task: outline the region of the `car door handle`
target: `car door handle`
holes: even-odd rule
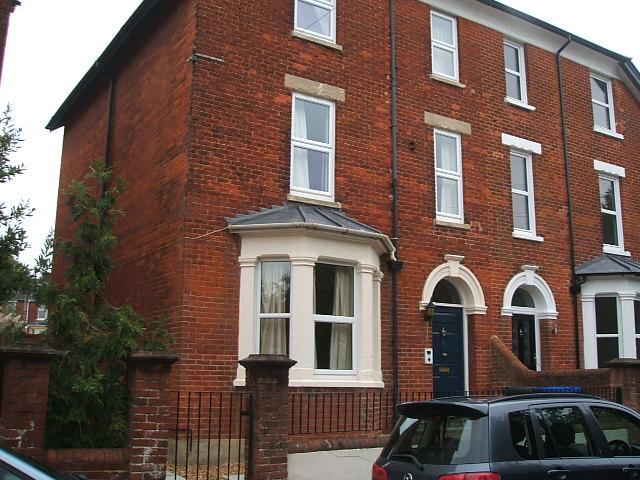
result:
[[[549,476],[555,478],[559,480],[566,480],[570,474],[571,472],[570,470],[560,469],[552,469],[547,472]]]

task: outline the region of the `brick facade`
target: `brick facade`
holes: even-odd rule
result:
[[[120,205],[126,215],[118,225],[117,266],[109,291],[114,302],[130,302],[146,316],[168,316],[181,359],[172,378],[175,386],[187,390],[231,389],[238,356],[239,267],[240,239],[225,230],[225,217],[284,203],[289,192],[291,110],[291,92],[283,85],[286,73],[345,89],[347,101],[336,104],[336,144],[335,197],[348,215],[391,236],[391,183],[389,10],[387,3],[358,0],[339,3],[337,21],[337,50],[292,36],[293,1],[273,0],[239,8],[235,2],[192,0],[180,2],[158,1],[157,14],[147,18],[66,115],[60,190],[85,172],[90,158],[105,155],[109,77],[115,79],[112,155],[115,172],[130,182]],[[476,390],[491,386],[490,336],[495,335],[511,346],[511,317],[501,315],[505,287],[524,265],[534,265],[553,291],[559,318],[540,322],[541,363],[544,370],[572,369],[576,364],[568,221],[558,77],[555,52],[533,45],[525,45],[529,103],[536,108],[530,111],[505,103],[503,33],[461,16],[458,20],[460,87],[431,80],[430,3],[414,0],[397,3],[399,174],[399,258],[405,262],[399,277],[399,358],[401,390],[432,390],[432,367],[424,364],[424,348],[431,346],[431,333],[418,306],[427,277],[450,253],[466,257],[462,263],[478,277],[488,309],[486,314],[468,316],[469,388]],[[637,155],[640,150],[639,103],[627,83],[613,79],[613,96],[620,140],[594,132],[588,67],[568,58],[563,60],[574,201],[578,263],[602,254],[597,174],[593,168],[594,158],[627,168],[622,191],[626,249],[637,255],[640,239],[634,226],[640,214]],[[472,135],[462,135],[465,229],[435,225],[433,128],[424,122],[425,111],[471,124]],[[537,229],[544,243],[513,238],[509,149],[501,140],[503,132],[542,144],[542,153],[533,159]],[[381,300],[382,358],[385,384],[391,382],[391,276],[384,265]],[[67,210],[61,193],[55,230],[62,238],[70,232]]]

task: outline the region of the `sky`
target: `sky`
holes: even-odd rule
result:
[[[25,173],[0,188],[0,203],[14,204],[21,199],[30,201],[36,212],[25,222],[30,246],[21,256],[22,262],[33,263],[48,233],[54,226],[63,135],[63,128],[51,133],[44,128],[53,114],[142,0],[23,0],[11,18],[0,90],[0,106],[11,105],[14,124],[21,128],[23,141],[14,158],[26,167]],[[617,52],[635,59],[636,66],[640,67],[640,40],[637,23],[640,16],[640,0],[608,0],[605,7],[601,0],[504,0],[503,3],[532,15]]]

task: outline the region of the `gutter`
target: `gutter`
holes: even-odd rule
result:
[[[383,244],[393,260],[395,261],[395,255],[396,251],[394,246],[389,237],[381,233],[365,232],[360,230],[356,230],[345,227],[340,227],[308,222],[292,222],[288,223],[276,223],[264,224],[242,225],[229,225],[229,231],[233,233],[240,233],[250,231],[280,230],[285,229],[302,229],[328,231],[328,232],[359,237],[379,241]]]
[[[570,155],[568,141],[568,133],[566,117],[566,109],[564,91],[564,79],[561,55],[564,50],[572,43],[573,39],[571,35],[567,35],[565,44],[556,52],[557,72],[559,84],[560,110],[562,127],[563,149],[568,215],[571,276],[571,284],[569,289],[572,299],[572,306],[574,321],[574,333],[575,341],[574,345],[575,363],[577,369],[581,369],[580,352],[580,332],[579,319],[578,296],[581,284],[575,273],[576,269],[575,239],[573,201],[571,190],[572,181],[570,165]]]

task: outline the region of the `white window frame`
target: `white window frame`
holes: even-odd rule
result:
[[[534,188],[533,165],[533,158],[531,153],[515,149],[511,149],[509,153],[510,164],[511,162],[511,156],[514,155],[525,159],[525,167],[527,184],[530,189],[527,191],[516,189],[511,185],[512,203],[513,201],[513,194],[526,196],[528,199],[529,229],[516,228],[513,216],[513,209],[512,207],[513,230],[513,236],[519,238],[525,238],[539,240],[539,238],[536,233],[535,195]]]
[[[294,0],[294,30],[308,35],[335,43],[336,41],[337,19],[337,0]],[[316,6],[330,10],[330,28],[331,32],[329,36],[320,34],[314,31],[298,27],[298,9],[301,2]]]
[[[636,345],[638,340],[640,340],[640,330],[636,329],[635,333]],[[637,298],[634,302],[634,328],[636,323],[635,314],[635,302],[636,302],[640,303],[640,298]],[[636,348],[636,359],[640,359],[640,349]]]
[[[256,307],[255,333],[256,331],[255,340],[254,351],[260,354],[261,332],[261,320],[272,318],[285,318],[289,320],[289,330],[288,335],[289,343],[286,348],[290,353],[291,331],[291,309],[293,288],[291,286],[293,282],[293,271],[290,258],[284,257],[266,257],[259,260],[256,270],[255,283],[256,283],[255,290],[256,294],[255,297]],[[290,264],[290,269],[291,275],[290,280],[289,301],[290,305],[288,313],[284,313],[266,314],[261,312],[262,270],[262,265],[266,262],[286,262]]]
[[[597,298],[614,298],[616,303],[616,310],[617,334],[601,334],[597,333],[597,309],[594,305],[595,318],[594,318],[596,327],[595,338],[596,347],[595,356],[595,362],[597,366],[599,353],[598,346],[598,339],[603,338],[616,338],[618,341],[618,357],[622,356],[624,351],[624,346],[622,340],[623,325],[622,324],[622,312],[620,299],[617,295],[609,294],[596,295],[594,302],[597,302]]]
[[[615,115],[614,106],[612,84],[611,80],[607,78],[591,73],[590,76],[590,82],[591,78],[605,83],[607,87],[607,95],[609,100],[608,104],[595,99],[591,96],[592,104],[592,111],[594,127],[594,131],[607,134],[613,134],[616,136],[622,137],[621,135],[617,134],[616,129]],[[593,104],[602,106],[608,109],[609,117],[609,121],[611,125],[610,129],[596,124],[595,116],[593,113]],[[591,83],[589,87],[591,90]]]
[[[611,175],[601,174],[598,175],[598,197],[600,205],[600,213],[603,214],[615,215],[616,219],[616,223],[619,245],[612,245],[604,243],[604,238],[603,241],[603,252],[619,255],[629,255],[629,252],[625,252],[622,213],[622,209],[619,177]],[[609,210],[603,208],[600,199],[600,191],[599,183],[601,179],[613,182],[614,188],[614,199],[616,203],[616,211]]]
[[[517,49],[518,53],[519,72],[507,68],[505,61],[505,89],[506,87],[506,73],[512,74],[518,76],[520,79],[520,99],[508,96],[508,90],[505,90],[506,94],[506,99],[510,102],[529,107],[528,102],[526,73],[525,60],[525,53],[523,44],[518,43],[507,39],[505,39],[503,44],[511,47]]]
[[[462,143],[462,138],[460,134],[438,129],[434,129],[434,159],[435,181],[434,189],[435,193],[435,203],[436,219],[449,222],[464,223],[464,198],[463,183],[462,160],[462,153],[461,149]],[[458,210],[459,214],[455,215],[438,211],[438,178],[441,177],[458,181]],[[437,139],[438,135],[445,136],[456,139],[456,152],[458,173],[448,170],[437,167]]]
[[[456,18],[437,11],[431,11],[430,21],[431,27],[431,47],[432,69],[432,73],[433,75],[458,81],[459,79],[459,56],[457,24],[457,20]],[[433,35],[433,17],[436,16],[452,22],[453,44],[447,44],[435,39]],[[453,53],[453,59],[454,63],[453,67],[454,73],[453,77],[444,73],[435,71],[434,50],[437,48],[448,51]]]
[[[292,96],[291,123],[290,177],[290,190],[291,194],[318,200],[334,201],[335,175],[335,102],[322,99],[294,92]],[[316,190],[299,187],[294,185],[294,151],[295,147],[300,147],[306,149],[327,153],[329,155],[328,166],[328,192],[323,192]],[[330,110],[329,117],[329,143],[318,142],[298,137],[295,136],[295,111],[297,99],[303,100],[325,106],[328,106]]]
[[[48,309],[45,307],[43,307],[39,306],[37,310],[37,320],[42,321],[42,320],[46,320],[48,317]],[[41,312],[44,312],[44,315],[42,316],[41,317]]]
[[[319,259],[315,264],[323,264],[335,266],[349,267],[353,270],[354,316],[350,317],[329,315],[320,315],[315,313],[315,304],[314,306],[313,321],[314,343],[314,354],[316,345],[315,338],[315,323],[339,323],[352,325],[352,369],[348,370],[320,369],[314,368],[314,375],[347,375],[351,376],[355,375],[358,369],[357,364],[358,357],[357,350],[357,338],[356,323],[358,305],[356,296],[357,294],[357,274],[355,266],[351,264],[327,260]],[[315,274],[314,276],[314,300],[315,298]]]

